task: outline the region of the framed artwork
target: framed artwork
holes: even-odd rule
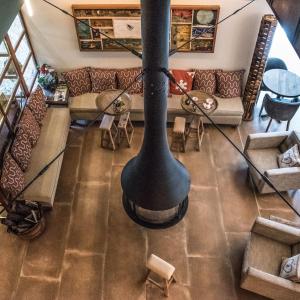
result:
[[[83,4],[81,5],[72,5],[73,15],[93,27],[93,30],[88,26],[77,21],[75,23],[79,47],[81,51],[126,51],[121,47],[112,40],[119,41],[130,47],[138,51],[142,52],[141,21],[141,12],[139,4],[133,5],[122,4],[116,5],[103,5],[93,4],[87,5]],[[207,5],[172,5],[170,13],[170,48],[173,49],[185,45],[178,51],[185,52],[214,52],[217,30],[215,26],[218,22],[220,6],[216,5],[211,6]],[[108,36],[111,40],[101,34],[101,32]],[[191,38],[196,38],[191,42],[187,43]]]
[[[131,19],[114,19],[113,21],[113,25],[114,37],[117,38],[130,38],[141,39],[141,20]]]
[[[82,22],[76,21],[77,23],[77,32],[79,39],[91,39],[91,31],[89,26],[84,24],[84,23],[89,24],[89,20],[87,19],[81,19]]]

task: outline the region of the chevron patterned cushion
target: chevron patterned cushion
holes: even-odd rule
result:
[[[23,171],[21,169],[17,163],[12,157],[9,153],[6,153],[4,159],[1,177],[0,182],[2,188],[9,196],[14,197],[20,192],[22,191],[25,186],[25,179]]]
[[[242,96],[243,80],[245,70],[240,70],[236,71],[218,71],[216,72],[217,84],[217,92],[220,97],[225,98],[229,98],[240,97]]]
[[[116,81],[116,71],[107,69],[93,68],[91,68],[89,72],[91,80],[92,86],[92,92],[95,93],[99,93],[105,90],[110,89],[115,89],[117,88]]]
[[[39,124],[40,126],[42,123],[42,121],[46,114],[47,110],[46,102],[45,101],[45,97],[43,91],[39,86],[30,96],[28,102],[27,107],[30,109],[36,120]]]
[[[31,144],[28,135],[23,131],[25,130],[18,130],[17,132],[11,148],[11,154],[23,171],[25,171],[28,167],[30,161],[32,150]]]
[[[89,72],[89,68],[81,68],[83,69],[78,69],[67,72],[62,73],[68,87],[70,94],[71,97],[78,96],[87,93],[91,92],[91,82]]]
[[[123,90],[129,86],[134,80],[137,75],[141,73],[141,68],[129,68],[131,69],[127,69],[117,70],[118,88],[122,90]],[[140,80],[135,82],[127,91],[130,94],[139,94],[143,93],[143,82],[140,78]]]
[[[213,95],[216,93],[217,84],[216,77],[216,72],[221,70],[201,70],[195,69],[195,74],[194,79],[193,90],[199,90],[206,93]]]
[[[23,112],[22,116],[18,125],[19,130],[21,130],[28,135],[31,145],[34,146],[37,142],[40,135],[40,129],[39,125],[28,107],[25,107],[23,111]]]

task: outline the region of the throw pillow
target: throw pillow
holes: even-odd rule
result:
[[[42,121],[46,114],[47,110],[46,102],[45,101],[45,97],[43,93],[43,90],[39,87],[30,95],[27,106],[30,109],[36,120],[41,126],[42,122]]]
[[[92,88],[92,92],[95,93],[99,93],[105,90],[110,89],[116,89],[117,85],[116,84],[116,71],[107,69],[93,68],[91,68],[89,72],[91,80]]]
[[[27,134],[31,144],[33,146],[37,143],[40,133],[40,128],[38,124],[33,115],[29,109],[30,108],[25,107],[22,114],[20,121],[18,125],[19,130],[20,130]]]
[[[141,73],[141,68],[129,68],[131,69],[126,69],[118,70],[117,73],[118,84],[118,88],[122,90],[126,89],[134,80],[136,76],[140,73]],[[140,80],[135,82],[127,91],[127,93],[132,94],[139,94],[143,93],[143,82],[140,78]]]
[[[195,90],[199,90],[206,93],[213,95],[216,93],[217,83],[216,78],[216,74],[215,74],[217,70],[197,70],[196,68],[195,72],[193,88]]]
[[[279,155],[278,156],[278,164],[280,168],[296,167],[300,166],[300,159],[299,148],[298,144],[296,144],[291,148],[289,149],[285,152]]]
[[[294,282],[300,282],[300,254],[299,254],[289,258],[283,258],[283,259],[280,272],[280,277],[290,280]]]
[[[242,97],[243,79],[245,71],[244,70],[240,70],[238,71],[217,71],[216,73],[217,85],[217,91],[220,97],[225,98]]]
[[[11,154],[23,171],[25,171],[28,167],[31,156],[32,150],[31,144],[28,135],[22,130],[18,130],[15,136],[11,149]]]
[[[78,69],[67,72],[62,73],[63,76],[69,89],[70,95],[72,97],[80,95],[91,92],[91,82],[89,74],[89,68],[81,68],[83,69]]]
[[[0,181],[2,189],[6,192],[9,196],[14,197],[20,192],[22,191],[25,186],[25,181],[24,174],[19,166],[9,153],[6,153],[4,157],[2,172]]]
[[[176,81],[182,89],[186,92],[188,92],[192,90],[193,84],[193,79],[195,74],[196,73],[192,71],[178,70],[170,70],[171,75],[172,74]],[[171,94],[182,95],[183,93],[177,85],[170,81],[170,92]]]

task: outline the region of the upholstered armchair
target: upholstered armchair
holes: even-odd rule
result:
[[[300,253],[300,229],[259,217],[258,216],[252,228],[245,252],[241,280],[241,287],[253,292],[273,299],[288,300],[293,300],[300,299],[300,283],[295,283],[289,280],[279,277],[280,269],[283,257],[290,257]]]
[[[247,139],[244,152],[247,156],[260,171],[262,173],[267,176],[276,188],[280,191],[286,191],[290,189],[300,189],[300,167],[279,168],[277,160],[277,156],[290,148],[297,143],[300,147],[300,133],[293,131],[291,132],[275,132],[250,134]],[[253,167],[249,164],[249,172],[253,180],[255,185],[260,193],[269,193],[274,192]]]

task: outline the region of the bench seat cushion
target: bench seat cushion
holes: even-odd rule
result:
[[[211,115],[213,119],[217,119],[217,124],[219,119],[221,123],[230,124],[231,121],[235,124],[239,124],[241,120],[244,111],[241,97],[229,98],[224,98],[216,97],[218,101],[218,107]],[[93,119],[97,114],[92,115],[91,113],[95,113],[99,111],[96,104],[97,93],[88,93],[75,97],[71,97],[69,106],[72,115],[76,117],[77,116],[87,116]],[[186,115],[187,113],[182,108],[180,103],[181,95],[173,95],[170,97],[168,97],[168,114]],[[132,100],[132,107],[131,111],[133,115],[136,114],[142,114],[144,110],[144,99],[142,94],[132,94],[130,96]],[[223,118],[230,117],[234,119],[227,122]]]
[[[68,135],[70,123],[70,115],[69,108],[48,108],[41,129],[41,135],[36,145],[32,150],[32,157],[28,169],[25,174],[25,182],[27,183],[37,175],[41,170],[46,165],[65,147]],[[41,202],[49,206],[53,205],[57,183],[63,158],[62,154],[49,168],[46,172],[35,181],[24,193],[24,198],[28,200]]]

